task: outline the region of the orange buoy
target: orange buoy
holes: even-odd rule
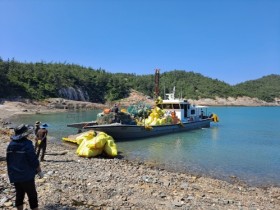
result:
[[[103,110],[104,114],[109,114],[110,113],[110,109],[106,108],[108,109],[105,109]]]

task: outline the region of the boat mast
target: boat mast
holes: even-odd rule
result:
[[[160,72],[159,73],[160,70],[159,69],[155,69],[155,99],[157,99],[159,95],[159,78],[160,74],[159,76]]]

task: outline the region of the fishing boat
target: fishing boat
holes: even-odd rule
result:
[[[131,123],[130,121],[118,120],[113,122],[99,123],[95,121],[87,122],[76,123],[67,125],[69,127],[74,127],[80,130],[85,129],[90,129],[101,132],[104,132],[113,137],[116,141],[120,141],[131,140],[175,133],[197,129],[206,128],[210,127],[211,121],[218,122],[218,116],[215,114],[208,115],[206,106],[198,106],[190,104],[186,99],[180,98],[175,98],[175,86],[173,89],[172,93],[165,94],[166,98],[165,97],[163,101],[159,96],[159,69],[156,69],[155,74],[155,86],[156,106],[153,111],[157,110],[161,110],[161,115],[165,115],[160,119],[158,117],[158,113],[151,113],[151,114],[148,119],[136,119],[137,123]],[[99,113],[102,115],[107,113]],[[170,120],[167,123],[166,119]],[[155,116],[150,116],[153,114]]]
[[[117,141],[122,141],[138,139],[169,134],[197,129],[206,128],[210,127],[210,123],[213,121],[218,122],[218,116],[214,114],[207,116],[207,106],[198,106],[190,104],[186,99],[175,98],[175,86],[171,94],[166,94],[167,98],[168,99],[160,100],[155,105],[162,110],[164,110],[165,114],[171,114],[173,118],[178,121],[168,124],[155,125],[149,124],[150,125],[141,124],[143,125],[131,124],[124,124],[120,122],[116,123],[106,124],[98,124],[94,121],[90,122],[77,123],[66,125],[69,127],[74,127],[80,129],[92,129],[92,130],[104,132],[113,137]]]

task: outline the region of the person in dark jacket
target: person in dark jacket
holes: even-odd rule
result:
[[[19,210],[23,209],[23,203],[26,192],[29,200],[29,204],[31,209],[38,209],[38,198],[36,189],[35,184],[35,175],[38,174],[40,178],[43,178],[43,174],[40,167],[40,164],[37,157],[31,140],[27,139],[28,135],[33,132],[27,125],[21,125],[14,129],[15,135],[11,137],[11,140],[7,148],[7,152],[6,157],[8,174],[10,182],[14,184],[16,192],[16,196],[15,205]]]
[[[117,104],[113,104],[115,105],[111,108],[111,112],[118,113],[119,112],[119,108],[118,108]]]
[[[47,127],[48,129],[48,124],[42,124],[39,129],[36,136],[37,140],[38,148],[36,152],[37,153],[37,157],[38,159],[40,155],[40,151],[42,150],[42,154],[40,160],[41,161],[45,161],[45,159],[44,158],[47,146],[47,138],[48,132]]]

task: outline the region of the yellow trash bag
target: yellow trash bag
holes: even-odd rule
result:
[[[161,109],[160,108],[156,106],[153,110],[154,111],[158,113]]]
[[[96,133],[92,130],[85,132],[80,135],[77,137],[76,136],[76,141],[79,146],[85,138],[87,140],[94,138],[96,135]]]
[[[144,120],[144,124],[146,125],[150,125],[153,121],[155,119],[151,116],[150,116]]]
[[[162,117],[163,117],[165,113],[165,111],[161,109],[158,111],[158,112],[161,118]]]
[[[113,139],[109,139],[105,145],[104,149],[106,154],[112,157],[113,157],[117,156],[118,152],[117,151],[117,146],[114,141]]]
[[[84,147],[85,147],[86,143],[87,140],[85,138],[80,144],[77,149],[76,152],[76,154],[79,154],[80,150]]]
[[[149,125],[145,125],[144,127],[146,128],[144,129],[149,131],[153,129],[153,127]]]
[[[140,120],[136,118],[135,121],[138,126],[141,126],[143,124]]]
[[[62,140],[65,141],[77,144],[77,143],[76,139],[66,138],[68,137],[63,137]]]
[[[86,146],[89,144],[90,140],[84,139],[80,145],[79,146],[76,152],[76,153],[78,156],[87,157],[94,157],[101,154],[103,150],[104,149],[91,149]]]
[[[163,118],[159,119],[159,125],[165,125],[166,123],[166,118]]]
[[[160,125],[160,119],[158,118],[154,118],[153,122],[150,123],[151,127],[152,126]]]
[[[159,96],[155,101],[156,104],[161,104],[163,101],[161,97]]]
[[[79,152],[78,155],[78,156],[85,157],[94,157],[100,155],[102,153],[103,149],[89,149],[89,148],[85,146],[86,147],[82,147]]]
[[[211,121],[218,122],[219,122],[219,119],[217,114],[213,114],[211,118],[213,120]]]
[[[80,134],[70,135],[67,137],[63,137],[62,140],[65,141],[73,143],[78,144],[76,139],[77,137],[82,135],[82,133],[78,133]]]
[[[79,145],[76,151],[76,154],[79,154],[81,152],[79,151],[83,149],[81,148],[87,147],[88,144],[90,140],[89,140],[85,138],[84,138],[80,144]]]
[[[103,149],[105,144],[106,144],[107,140],[111,138],[112,140],[112,137],[103,132],[100,132],[98,135],[88,142],[87,147],[91,149]]]
[[[156,113],[155,112],[151,112],[149,116],[151,118],[155,118]]]

